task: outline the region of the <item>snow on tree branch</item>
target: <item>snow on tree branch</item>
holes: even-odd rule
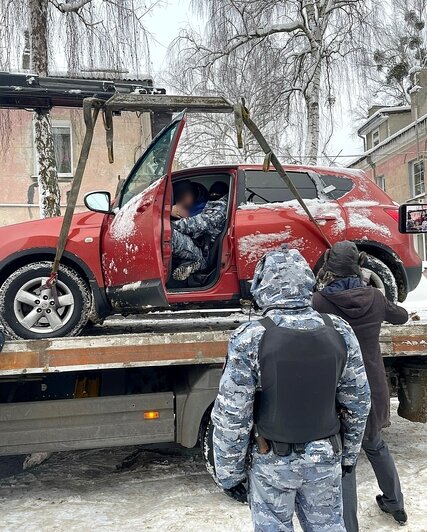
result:
[[[91,2],[93,1],[91,0],[78,0],[71,2],[63,2],[61,3],[54,0],[51,0],[53,4],[57,9],[63,13],[77,12],[83,7]]]

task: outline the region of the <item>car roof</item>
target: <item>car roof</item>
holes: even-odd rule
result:
[[[307,165],[291,164],[286,164],[282,167],[287,171],[299,172],[312,172],[324,175],[344,176],[353,179],[358,178],[367,179],[363,171],[341,167],[328,167]],[[258,164],[229,164],[227,165],[213,165],[180,169],[173,172],[173,177],[183,176],[193,172],[207,173],[220,170],[234,170],[238,169],[245,170],[254,170],[263,171],[263,165]],[[274,167],[270,166],[270,171],[275,171]]]

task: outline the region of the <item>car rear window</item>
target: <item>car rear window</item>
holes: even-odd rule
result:
[[[283,202],[295,199],[294,196],[277,172],[273,171],[265,172],[257,170],[246,170],[246,202],[261,204],[266,203],[270,203]],[[299,192],[304,199],[312,199],[317,198],[317,191],[314,183],[307,173],[297,172],[288,172],[289,176]]]
[[[340,198],[345,194],[350,191],[351,191],[354,186],[354,182],[350,179],[342,176],[326,175],[322,175],[320,176],[326,187],[333,185],[336,189],[328,193],[328,196],[336,200]]]

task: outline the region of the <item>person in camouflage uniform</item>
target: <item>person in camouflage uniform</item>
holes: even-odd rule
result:
[[[172,276],[175,280],[185,280],[194,272],[205,269],[207,265],[207,256],[212,245],[224,229],[227,216],[228,194],[228,186],[222,182],[216,182],[211,187],[209,193],[209,200],[201,213],[194,216],[173,221],[172,244],[173,257],[185,261],[175,269]]]
[[[304,531],[345,531],[342,513],[341,476],[350,470],[356,463],[370,407],[370,391],[358,342],[350,326],[341,318],[330,316],[334,327],[343,337],[347,352],[347,360],[336,389],[336,404],[345,414],[341,421],[343,452],[335,452],[329,439],[308,442],[302,454],[293,452],[288,456],[278,456],[271,450],[264,455],[250,439],[254,424],[254,402],[256,389],[260,387],[261,379],[258,351],[265,329],[258,321],[251,321],[238,328],[230,338],[227,362],[220,383],[219,392],[212,412],[214,457],[217,480],[227,494],[239,500],[244,497],[245,483],[249,479],[249,499],[255,531],[293,531],[292,518],[295,509]],[[315,279],[306,261],[296,249],[270,251],[258,264],[251,289],[255,302],[274,323],[280,327],[303,330],[315,329],[325,324],[320,314],[312,309],[311,300]]]

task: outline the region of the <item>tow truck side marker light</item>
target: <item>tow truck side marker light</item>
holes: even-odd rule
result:
[[[161,416],[160,415],[159,411],[145,411],[143,415],[144,419],[152,420],[153,419],[157,419]]]

